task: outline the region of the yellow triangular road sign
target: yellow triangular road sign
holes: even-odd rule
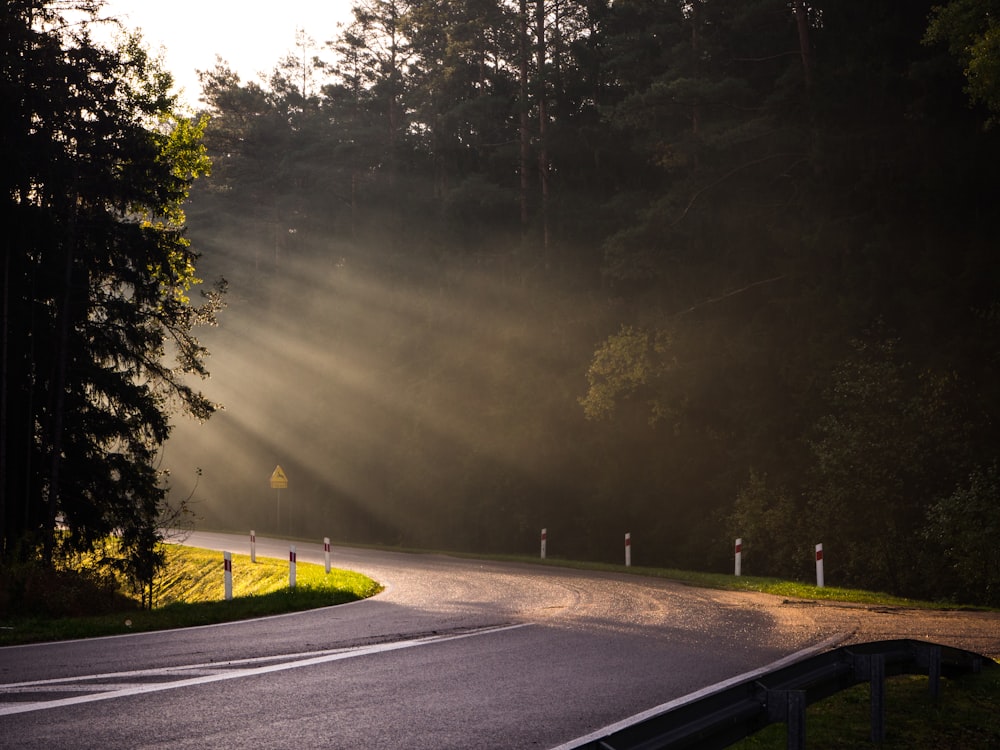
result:
[[[279,489],[288,487],[288,480],[286,475],[280,465],[277,465],[270,477],[270,484],[272,488]]]

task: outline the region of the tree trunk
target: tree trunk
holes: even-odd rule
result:
[[[540,183],[543,255],[547,256],[550,243],[550,233],[548,209],[549,193],[549,159],[546,142],[548,117],[546,75],[547,77],[546,59],[545,0],[536,0],[536,26],[538,94],[538,135],[539,145],[538,166]]]
[[[7,464],[8,435],[7,414],[8,372],[8,340],[10,328],[9,319],[9,289],[10,261],[9,248],[5,248],[4,258],[2,298],[2,319],[0,333],[0,559],[5,558],[8,528],[7,519],[7,483],[8,479]]]
[[[695,2],[691,4],[691,37],[692,59],[696,77],[700,71],[700,51],[699,28],[700,19],[698,9],[698,3]],[[700,129],[700,109],[697,100],[692,103],[691,112],[691,125],[693,135],[697,136]]]
[[[529,174],[530,154],[529,109],[529,84],[528,73],[529,67],[528,60],[529,54],[528,31],[527,0],[520,0],[519,11],[519,19],[520,69],[519,73],[520,93],[519,107],[520,111],[519,135],[520,145],[520,216],[522,237],[526,236],[529,216],[528,199],[530,184]]]
[[[72,325],[73,269],[75,258],[77,198],[71,195],[65,253],[63,300],[58,313],[56,334],[55,357],[51,387],[51,428],[50,440],[51,458],[47,504],[47,512],[44,519],[43,548],[45,562],[51,564],[53,557],[55,541],[55,524],[59,506],[62,462],[65,398],[70,352],[70,332]]]
[[[805,0],[797,0],[794,5],[803,71],[804,81],[807,89],[811,87],[812,83],[812,60],[809,33],[808,9]]]

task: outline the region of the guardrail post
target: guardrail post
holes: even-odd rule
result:
[[[805,750],[806,744],[805,740],[806,734],[805,728],[806,718],[805,714],[806,706],[806,690],[788,690],[787,695],[787,717],[786,721],[787,733],[787,750]]]
[[[929,688],[931,697],[936,701],[940,696],[940,685],[942,670],[941,659],[942,655],[940,646],[935,644],[931,644],[928,649],[928,666]]]
[[[788,750],[805,750],[805,730],[807,695],[805,690],[797,689],[767,689],[765,697],[768,723],[784,723],[786,727],[787,746]]]
[[[886,710],[885,695],[886,687],[885,656],[881,654],[873,654],[870,658],[870,683],[871,705],[871,742],[876,743],[883,743],[885,736]]]

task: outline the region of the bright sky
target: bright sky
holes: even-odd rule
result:
[[[106,0],[102,16],[119,18],[129,28],[141,28],[148,46],[155,52],[162,46],[167,68],[172,72],[179,88],[184,88],[184,100],[195,106],[200,90],[195,70],[213,69],[217,53],[246,81],[264,79],[283,57],[295,50],[296,29],[301,28],[318,44],[312,55],[321,53],[324,42],[337,36],[337,23],[350,21],[354,0],[280,0],[269,2],[249,2],[245,0]]]

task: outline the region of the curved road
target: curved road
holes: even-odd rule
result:
[[[0,649],[0,748],[208,748],[221,746],[359,748],[553,748],[702,688],[803,651],[884,638],[915,638],[953,645],[995,657],[1000,656],[1000,615],[793,603],[774,596],[702,590],[659,579],[444,557],[334,548],[334,566],[364,572],[387,586],[383,594],[362,602],[298,614],[202,628]],[[248,552],[247,538],[201,532],[186,543],[211,549]],[[257,538],[257,555],[286,558],[287,542]],[[323,562],[322,545],[297,544],[299,561]]]

